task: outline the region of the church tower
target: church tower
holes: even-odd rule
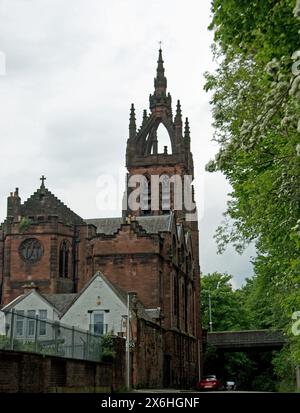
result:
[[[126,159],[126,165],[128,170],[127,179],[127,191],[126,204],[122,207],[126,215],[157,215],[168,214],[173,210],[177,210],[177,216],[183,219],[186,211],[191,212],[191,208],[187,208],[187,191],[185,194],[185,188],[190,191],[191,201],[193,197],[191,183],[194,177],[193,159],[190,149],[190,131],[187,117],[183,126],[181,107],[179,99],[177,103],[175,116],[173,116],[171,95],[167,91],[167,83],[161,49],[160,47],[157,65],[157,72],[154,81],[154,93],[149,96],[150,114],[144,109],[142,125],[137,130],[134,104],[131,104],[129,128],[129,137],[127,142]],[[159,152],[158,130],[161,126],[166,129],[170,142],[169,147],[165,146],[163,150]],[[140,187],[140,192],[133,193],[134,189]],[[184,178],[190,176],[190,181]],[[133,201],[137,201],[138,205]]]
[[[183,123],[180,100],[177,101],[175,117],[173,116],[171,95],[167,91],[167,82],[161,48],[160,47],[157,65],[157,72],[154,81],[154,92],[149,96],[150,114],[144,109],[142,125],[137,130],[134,104],[131,104],[129,128],[129,137],[127,141],[126,158],[127,175],[125,197],[125,202],[123,206],[123,218],[127,216],[134,220],[148,222],[168,214],[173,215],[179,238],[191,240],[192,257],[187,254],[183,245],[173,249],[170,255],[171,262],[169,267],[164,266],[165,294],[169,294],[170,285],[172,289],[171,298],[174,311],[173,320],[180,314],[186,313],[190,303],[194,301],[193,308],[190,312],[195,320],[197,343],[197,353],[199,372],[202,368],[200,297],[199,233],[196,206],[194,200],[194,192],[192,184],[194,177],[194,167],[190,144],[190,131],[188,117]],[[163,151],[159,151],[158,132],[159,127],[165,127],[170,141],[170,148],[164,147]],[[170,350],[173,380],[181,366],[175,368],[174,356]],[[173,336],[167,347],[175,345],[176,340]],[[188,291],[192,291],[191,298],[188,297]],[[167,281],[169,273],[171,282]],[[184,319],[189,319],[185,314]],[[185,343],[183,348],[189,345]]]

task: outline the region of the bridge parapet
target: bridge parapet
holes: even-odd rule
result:
[[[208,345],[214,346],[220,349],[225,349],[235,351],[246,349],[264,348],[268,349],[277,348],[281,348],[285,344],[287,340],[282,331],[266,330],[247,330],[245,331],[236,331],[214,332],[208,332],[206,341]]]

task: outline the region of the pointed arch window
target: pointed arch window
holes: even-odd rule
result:
[[[162,176],[161,193],[161,202],[162,212],[166,214],[170,212],[170,179],[168,175],[164,175]]]
[[[172,259],[173,263],[177,264],[177,246],[176,239],[175,235],[173,235],[172,240]]]
[[[70,261],[71,251],[70,244],[67,240],[63,240],[60,247],[59,262],[59,276],[62,278],[68,278],[70,274]]]
[[[190,251],[188,257],[187,255],[186,265],[186,269],[187,275],[191,277],[192,279],[192,262],[191,255]]]
[[[147,177],[144,178],[146,179],[143,179],[141,191],[141,208],[144,215],[150,215],[151,213],[151,182],[149,178]]]

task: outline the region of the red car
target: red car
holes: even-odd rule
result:
[[[218,378],[214,375],[206,375],[199,383],[198,381],[197,388],[200,390],[221,390],[223,387],[221,381],[217,379]]]

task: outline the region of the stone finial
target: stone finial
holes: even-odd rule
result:
[[[185,123],[184,137],[186,141],[190,141],[190,131],[188,118],[186,118]]]
[[[157,74],[155,79],[154,80],[154,84],[155,90],[154,94],[158,96],[165,96],[166,94],[167,84],[167,80],[164,74],[165,70],[163,64],[164,62],[162,56],[162,50],[160,47],[159,51],[159,55],[157,63],[158,63],[157,68]]]
[[[147,110],[145,108],[143,111],[143,115],[142,126],[146,124],[148,116],[147,114]]]
[[[135,110],[133,102],[131,105],[130,114],[129,131],[129,136],[130,138],[134,138],[136,134],[136,123]]]
[[[175,120],[174,118],[175,124],[182,125],[182,118],[181,107],[180,100],[177,101],[176,111]]]

